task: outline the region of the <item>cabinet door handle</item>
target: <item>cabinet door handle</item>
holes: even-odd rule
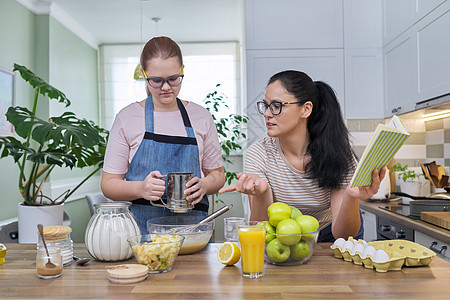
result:
[[[392,109],[391,113],[396,113],[400,111],[402,107],[399,107]]]

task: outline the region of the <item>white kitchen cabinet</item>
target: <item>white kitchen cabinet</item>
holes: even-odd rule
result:
[[[294,49],[317,48],[342,48],[343,44],[343,9],[342,0],[284,0],[275,2],[271,0],[246,0],[245,6],[246,32],[246,49]]]
[[[426,17],[417,31],[418,79],[416,102],[420,102],[426,100],[439,96],[444,95],[450,92],[450,1],[448,1],[442,8],[435,11]]]
[[[446,243],[429,236],[418,231],[414,231],[414,238],[415,242],[432,250],[436,253],[438,257],[444,259],[448,262],[450,262],[450,245]]]
[[[368,242],[377,240],[377,228],[376,215],[367,211],[361,209],[361,212],[364,224],[364,240]]]
[[[271,76],[283,70],[299,70],[305,72],[314,80],[324,81],[331,85],[335,91],[342,107],[344,107],[343,99],[345,99],[344,88],[343,59],[343,49],[317,49],[311,50],[307,49],[297,50],[284,49],[286,50],[247,50],[247,115],[249,116],[248,133],[248,139],[249,145],[265,135],[266,130],[263,116],[257,113],[256,102],[263,99],[267,83]]]
[[[422,18],[446,1],[447,0],[394,0],[396,1],[388,0],[383,0],[384,21],[383,32],[383,43],[387,44],[404,32]]]
[[[363,119],[384,118],[383,95],[383,70],[382,43],[382,9],[381,0],[346,0],[344,3],[344,58],[345,86],[345,117],[348,119]]]
[[[401,114],[414,110],[417,103],[450,93],[450,39],[450,1],[436,0],[426,2],[420,0],[414,5],[411,13],[411,1],[401,0],[403,1],[385,1],[384,14],[385,36],[397,36],[391,40],[387,39],[383,49],[385,100],[385,116],[388,117],[394,114]],[[409,20],[406,27],[403,23],[405,18]],[[390,22],[400,27],[394,29]],[[400,12],[400,6],[404,6],[403,12]],[[395,16],[399,17],[396,23]]]
[[[415,88],[417,85],[417,52],[415,35],[404,37],[397,42],[399,43],[393,43],[383,51],[384,53],[384,75],[385,97],[385,110],[386,116],[408,112],[415,109]]]

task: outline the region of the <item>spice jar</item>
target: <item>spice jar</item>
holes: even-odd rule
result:
[[[54,248],[59,248],[61,251],[64,266],[68,266],[72,264],[73,260],[73,242],[71,239],[70,234],[72,230],[69,226],[57,225],[55,226],[48,226],[43,228],[44,236],[47,246]],[[37,249],[44,249],[41,236],[38,235]]]
[[[89,254],[97,260],[102,261],[122,261],[130,258],[133,253],[127,241],[129,237],[141,234],[138,224],[129,209],[131,202],[107,202],[105,203],[98,203],[94,205],[96,209],[87,226],[85,236],[85,243]]]
[[[44,279],[48,279],[55,278],[61,276],[63,270],[62,255],[60,248],[52,247],[48,247],[48,256],[44,246],[37,250],[36,261],[36,268],[37,276]]]

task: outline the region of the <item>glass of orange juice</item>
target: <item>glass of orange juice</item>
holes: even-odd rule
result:
[[[264,257],[265,235],[265,230],[264,225],[258,225],[258,221],[250,221],[243,224],[239,224],[238,232],[241,249],[241,259],[242,271],[243,277],[248,278],[259,278],[263,276]]]

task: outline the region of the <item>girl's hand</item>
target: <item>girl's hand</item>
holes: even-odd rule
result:
[[[159,179],[163,177],[161,173],[158,171],[152,171],[145,179],[142,183],[139,190],[140,192],[141,197],[147,200],[157,201],[158,200],[163,196],[165,189],[165,183],[163,179]]]
[[[378,174],[378,170],[374,169],[372,173],[372,182],[370,186],[348,188],[346,192],[352,197],[357,198],[364,200],[371,198],[373,195],[377,193],[381,182],[385,176],[387,168],[385,167],[381,170],[380,174]]]
[[[240,173],[237,175],[238,179],[238,183],[234,184],[227,187],[224,187],[219,190],[219,193],[222,193],[235,191],[249,195],[260,195],[266,192],[269,188],[269,184],[265,180],[261,179],[258,175],[250,173]]]
[[[187,195],[186,200],[190,202],[191,206],[192,206],[201,201],[203,197],[206,193],[206,188],[203,183],[202,179],[198,178],[199,177],[195,177],[193,178],[187,182],[186,187],[188,188],[183,192]]]

